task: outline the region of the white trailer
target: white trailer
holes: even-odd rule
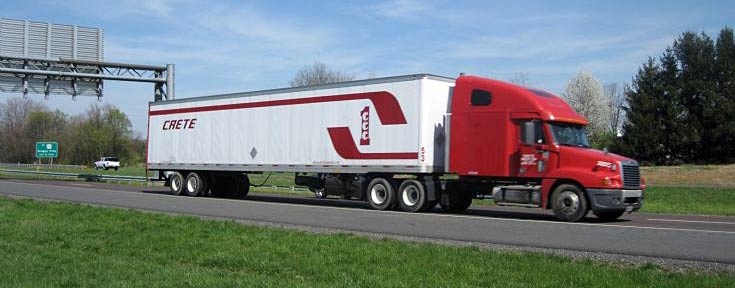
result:
[[[239,180],[244,173],[275,171],[320,174],[298,179],[300,182],[314,180],[328,183],[312,185],[315,190],[324,189],[329,191],[329,175],[384,173],[428,174],[444,172],[447,140],[445,136],[444,116],[448,113],[450,97],[455,79],[420,74],[298,88],[291,88],[219,95],[149,103],[149,115],[147,163],[149,170],[163,171],[172,176],[169,182],[175,193],[202,194],[208,188],[215,190],[238,190],[247,193],[248,183]],[[337,185],[348,185],[341,180]]]
[[[152,102],[149,111],[148,169],[159,170],[267,171],[349,173],[384,172],[405,172],[420,173],[443,172],[445,147],[443,116],[447,113],[449,96],[455,80],[429,75],[405,76],[302,88],[291,88]]]

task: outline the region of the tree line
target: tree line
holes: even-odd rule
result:
[[[21,98],[15,97],[5,99],[0,105],[0,162],[17,163],[32,163],[37,160],[35,156],[35,142],[54,141],[59,143],[59,158],[55,159],[55,163],[68,164],[89,165],[102,156],[117,156],[126,166],[144,162],[145,152],[145,140],[133,134],[130,121],[127,115],[114,106],[93,104],[83,114],[70,116],[59,110],[51,110],[42,103],[29,98]]]
[[[735,86],[735,45],[732,28],[723,28],[714,42],[706,33],[684,32],[657,58],[651,57],[642,65],[629,86],[616,83],[603,85],[588,72],[581,72],[570,80],[563,95],[567,102],[588,119],[590,124],[587,128],[593,145],[597,148],[607,147],[612,151],[638,159],[646,163],[668,165],[686,163],[735,163]]]
[[[723,28],[714,42],[706,33],[684,32],[659,58],[650,58],[642,66],[633,80],[632,87],[627,93],[627,120],[624,126],[624,134],[617,148],[620,152],[633,155],[645,161],[661,164],[696,163],[732,163],[735,159],[735,76],[735,45],[732,28]]]

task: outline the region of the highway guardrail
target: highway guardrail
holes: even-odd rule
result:
[[[68,169],[82,169],[89,168],[88,166],[80,165],[53,164],[38,164],[16,163],[0,163],[0,167],[7,168],[19,168],[17,169],[37,168],[49,170]]]
[[[0,169],[0,172],[8,173],[45,176],[76,179],[84,179],[88,181],[102,181],[137,182],[160,181],[154,178],[148,178],[141,176],[106,175],[102,174],[71,173],[40,171],[22,170],[12,169]],[[264,188],[270,188],[273,190],[308,191],[310,191],[305,188],[293,186],[263,185]]]
[[[79,173],[52,172],[44,171],[16,170],[18,169],[0,169],[0,172],[11,173],[16,174],[37,175],[41,175],[54,177],[67,178],[74,178],[83,179],[91,181],[98,181],[107,180],[118,181],[141,182],[145,182],[154,179],[146,179],[146,177],[140,176],[133,176],[111,175]]]

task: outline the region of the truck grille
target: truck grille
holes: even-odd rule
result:
[[[622,172],[623,183],[624,187],[640,187],[640,169],[637,163],[633,164],[629,164],[623,163],[622,168],[621,174]]]

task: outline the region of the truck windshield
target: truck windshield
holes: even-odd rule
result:
[[[564,123],[550,123],[551,129],[555,144],[562,145],[584,147],[590,147],[590,145],[587,136],[585,127],[581,125],[568,124]]]
[[[109,157],[111,158],[107,158],[107,161],[118,162],[118,159],[117,158]]]

